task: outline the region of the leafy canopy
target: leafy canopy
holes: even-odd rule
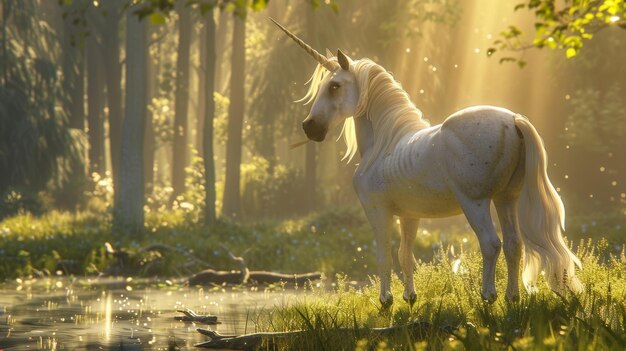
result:
[[[494,47],[488,48],[487,55],[491,56],[497,51],[521,52],[531,48],[541,49],[545,48],[563,50],[568,59],[576,56],[582,48],[585,40],[591,40],[597,32],[610,27],[615,27],[626,29],[626,2],[622,0],[565,0],[557,4],[556,0],[530,0],[515,6],[515,11],[526,9],[534,12],[536,21],[534,25],[534,37],[531,43],[523,39],[523,31],[515,25],[511,25],[501,33],[498,39],[494,41]],[[517,62],[521,68],[526,62],[518,57],[501,57],[499,62]]]

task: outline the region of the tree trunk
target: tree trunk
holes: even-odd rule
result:
[[[208,42],[207,36],[206,23],[202,27],[198,42],[199,57],[198,70],[198,92],[196,128],[196,136],[195,145],[198,152],[198,156],[204,157],[203,136],[205,115],[206,103],[205,97],[206,95],[206,85],[205,81],[207,65],[207,45],[215,45],[215,41]],[[210,16],[214,13],[212,11],[206,14],[206,16]]]
[[[227,142],[226,159],[225,186],[223,199],[223,214],[234,218],[239,216],[241,208],[240,187],[240,168],[242,156],[242,131],[244,115],[244,88],[245,66],[245,9],[241,8],[236,10],[233,18],[234,22],[230,87],[230,93],[229,116],[227,132],[228,138]]]
[[[317,146],[315,143],[310,142],[306,145],[305,158],[305,184],[307,204],[308,210],[314,210],[317,205],[318,195],[316,190]],[[315,17],[315,9],[305,6],[307,25],[307,32],[311,38],[311,44],[313,47],[317,47],[317,35]]]
[[[63,72],[63,90],[67,97],[65,100],[65,110],[69,117],[69,127],[81,131],[85,131],[84,88],[84,51],[80,42],[76,42],[74,26],[71,22],[71,18],[68,17],[63,20],[63,37],[62,44],[63,62],[62,66]],[[82,159],[77,159],[73,158],[69,160],[69,176],[62,186],[59,200],[59,204],[68,208],[75,208],[81,201],[86,184],[86,172],[85,165]]]
[[[213,124],[215,112],[214,92],[215,88],[216,54],[215,46],[216,28],[213,10],[206,14],[207,18],[205,19],[203,38],[206,49],[206,64],[204,67],[204,95],[203,99],[205,102],[204,112],[203,139],[203,147],[205,179],[205,201],[204,222],[208,225],[215,223],[216,217],[215,200],[216,202],[215,175],[214,155],[213,142]],[[202,116],[198,116],[200,120]]]
[[[215,44],[216,48],[216,52],[221,53],[216,58],[215,87],[216,91],[223,95],[226,91],[227,87],[226,81],[226,77],[223,77],[223,73],[227,73],[222,69],[224,60],[226,55],[222,54],[226,51],[227,40],[228,36],[228,22],[231,17],[227,11],[219,11],[219,23],[217,29]]]
[[[147,48],[146,37],[146,21],[140,21],[131,8],[127,12],[126,84],[126,112],[123,124],[119,176],[114,215],[114,226],[116,230],[137,234],[142,234],[144,222],[144,211],[143,144],[146,110],[146,55]]]
[[[146,114],[144,137],[144,172],[145,188],[146,194],[151,194],[153,190],[155,174],[154,173],[155,151],[155,133],[152,113],[147,109]],[[149,105],[155,95],[157,84],[157,80],[156,82],[158,72],[155,63],[148,50],[146,56],[147,77],[146,98],[146,105]],[[150,32],[148,29],[148,41],[149,39]]]
[[[191,14],[188,8],[184,6],[183,1],[179,1],[179,38],[176,71],[176,82],[174,130],[172,172],[172,201],[185,190],[185,168],[187,165],[187,138],[189,87],[190,38],[191,34]]]
[[[79,130],[84,131],[85,127],[84,92],[84,56],[82,50],[77,47],[64,47],[65,56],[64,69],[64,89],[68,96],[67,105],[67,110],[69,114],[69,124],[70,128],[74,128]],[[69,32],[65,35],[71,35]]]
[[[115,0],[108,3],[103,33],[103,57],[105,61],[107,97],[109,110],[108,113],[110,156],[112,175],[115,192],[115,196],[117,196],[119,187],[119,176],[118,178],[121,147],[121,134],[123,116],[121,83],[122,79],[122,73],[120,61],[119,38],[119,15],[122,6]]]
[[[7,27],[8,15],[9,15],[7,7],[7,0],[2,0],[1,5],[2,14],[1,12],[2,24],[2,44],[3,42],[2,49],[2,84],[3,88],[7,83],[8,81],[8,77],[7,62],[8,62],[7,55]]]
[[[90,173],[97,173],[103,176],[106,169],[104,153],[105,146],[104,141],[104,125],[103,112],[105,87],[102,69],[102,61],[96,35],[92,34],[87,40],[87,82],[88,104],[88,125]]]

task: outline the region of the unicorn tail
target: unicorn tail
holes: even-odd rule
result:
[[[519,202],[519,220],[521,235],[524,245],[524,257],[522,278],[526,290],[530,292],[536,291],[536,283],[538,275],[543,268],[549,287],[554,291],[563,292],[567,289],[578,292],[582,290],[582,285],[575,274],[575,266],[581,267],[581,262],[565,243],[562,234],[564,227],[564,206],[559,196],[550,181],[547,174],[547,156],[542,140],[533,125],[524,117],[518,114],[515,118],[515,126],[522,134],[525,146],[525,176]]]

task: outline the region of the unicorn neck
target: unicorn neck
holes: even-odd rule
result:
[[[366,155],[371,149],[373,145],[374,137],[373,139],[374,133],[371,122],[368,118],[358,117],[355,120],[355,128],[356,140],[359,152],[362,160],[364,159]]]
[[[366,117],[371,121],[371,125],[376,139],[388,137],[402,132],[425,128],[430,125],[422,117],[422,113],[410,100],[408,95],[398,83],[394,81],[388,84],[385,89],[374,89],[375,96],[370,93],[366,108]],[[385,76],[389,74],[385,72],[378,75]]]
[[[424,120],[421,111],[417,109],[399,83],[382,67],[369,60],[364,60],[356,64],[355,73],[361,94],[359,104],[356,115],[360,116],[355,119],[355,128],[357,143],[366,169],[373,162],[384,154],[391,152],[403,136],[412,131],[420,130],[429,126],[428,121]]]

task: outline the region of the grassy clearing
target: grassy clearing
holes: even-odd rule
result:
[[[581,295],[556,296],[543,284],[539,293],[530,296],[524,293],[520,302],[508,303],[501,297],[491,306],[480,299],[480,254],[464,253],[458,259],[450,260],[445,254],[439,263],[421,263],[415,273],[418,300],[412,309],[400,299],[403,287],[399,279],[394,276],[393,289],[396,300],[390,312],[384,313],[379,310],[377,281],[362,289],[353,288],[340,276],[336,292],[317,290],[299,304],[260,315],[256,323],[261,331],[308,330],[308,337],[299,340],[297,349],[308,350],[337,349],[381,349],[508,350],[613,350],[626,348],[626,256],[622,253],[600,263],[602,256],[593,245],[586,245],[578,251],[583,260],[584,270],[579,274],[587,289]],[[432,326],[425,339],[417,342],[401,337],[391,340],[367,340],[357,328],[385,327],[404,324],[415,320],[429,322]],[[504,260],[500,260],[497,270],[498,291],[502,294],[505,290],[506,274]],[[325,332],[349,327],[354,333]],[[454,273],[455,260],[460,260],[460,267]],[[451,334],[441,333],[446,329],[453,329]],[[281,345],[286,349],[292,349],[294,345]]]
[[[223,221],[209,227],[198,224],[199,210],[187,210],[180,207],[174,210],[157,210],[148,212],[144,235],[138,236],[126,236],[112,231],[107,211],[95,211],[75,213],[52,212],[39,217],[24,214],[5,219],[0,224],[0,280],[40,274],[55,274],[60,261],[71,264],[71,273],[77,276],[95,274],[106,269],[116,259],[106,253],[105,243],[110,242],[116,250],[122,248],[135,256],[133,269],[125,274],[137,276],[185,277],[205,268],[236,269],[219,243],[238,255],[244,254],[250,270],[273,270],[289,273],[321,271],[332,277],[337,273],[348,273],[351,279],[364,280],[375,270],[375,257],[373,236],[360,207],[346,208],[317,213],[291,220],[270,220],[252,223],[239,223]],[[619,218],[595,216],[603,220],[580,217],[570,220],[568,235],[578,244],[581,238],[591,237],[607,239],[595,239],[604,260],[610,253],[619,254],[626,237],[622,224],[624,215],[619,212]],[[477,250],[477,242],[469,228],[435,225],[426,230],[427,224],[420,229],[414,248],[415,257],[424,262],[430,262],[442,247],[453,245],[457,252]],[[142,248],[153,244],[162,244],[175,249],[169,253],[141,252]],[[399,235],[392,235],[392,247],[397,250]]]
[[[19,215],[0,222],[0,276],[2,280],[41,274],[54,274],[60,260],[76,262],[76,276],[97,274],[115,261],[105,250],[106,241],[137,256],[134,276],[185,277],[209,266],[220,269],[236,268],[218,244],[223,244],[236,254],[244,253],[250,269],[298,272],[321,270],[331,277],[336,288],[330,292],[317,287],[298,305],[259,313],[255,321],[259,331],[303,330],[307,333],[294,344],[278,345],[283,349],[417,349],[524,350],[528,349],[565,350],[609,350],[626,348],[626,257],[623,246],[624,238],[621,217],[581,217],[570,220],[568,226],[584,268],[579,274],[587,289],[582,294],[559,297],[543,286],[538,295],[524,295],[519,303],[506,303],[501,296],[493,305],[485,304],[480,297],[480,274],[481,260],[473,234],[466,229],[420,230],[414,251],[419,260],[415,275],[418,300],[411,310],[401,299],[403,286],[394,275],[393,288],[396,301],[389,313],[380,313],[378,300],[378,282],[374,278],[366,287],[358,288],[350,280],[366,281],[375,270],[375,254],[371,231],[359,207],[319,213],[293,220],[236,223],[223,221],[210,228],[197,224],[197,212],[182,210],[149,212],[144,235],[134,238],[112,232],[107,214],[90,212],[76,214],[53,212],[40,217]],[[390,340],[378,340],[365,338],[362,328],[387,327],[417,321],[427,322],[432,326],[425,340],[414,342],[405,336]],[[156,242],[176,249],[168,254],[140,253],[142,248]],[[502,255],[497,268],[498,293],[504,295],[506,280],[504,261]],[[587,235],[601,239],[581,241]],[[191,255],[207,263],[190,261]],[[346,271],[350,276],[337,274]],[[452,329],[451,334],[441,332]]]
[[[21,215],[7,219],[0,223],[0,264],[0,280],[33,275],[55,273],[59,261],[72,262],[75,275],[96,274],[114,262],[115,258],[105,252],[105,243],[109,242],[116,248],[122,248],[132,254],[141,252],[142,248],[156,243],[168,246],[175,250],[166,254],[144,253],[135,259],[138,267],[128,275],[148,276],[184,277],[206,268],[228,269],[237,268],[219,244],[223,245],[238,255],[247,252],[245,257],[250,269],[283,271],[289,273],[304,272],[320,270],[332,275],[336,272],[353,272],[355,277],[365,279],[374,263],[373,240],[360,210],[355,208],[318,214],[294,220],[273,221],[245,224],[223,221],[209,227],[200,225],[192,218],[193,214],[182,211],[174,211],[149,214],[144,235],[140,236],[126,236],[113,232],[106,216],[87,213],[76,214],[53,212],[40,217]],[[191,255],[206,263],[190,260]]]

